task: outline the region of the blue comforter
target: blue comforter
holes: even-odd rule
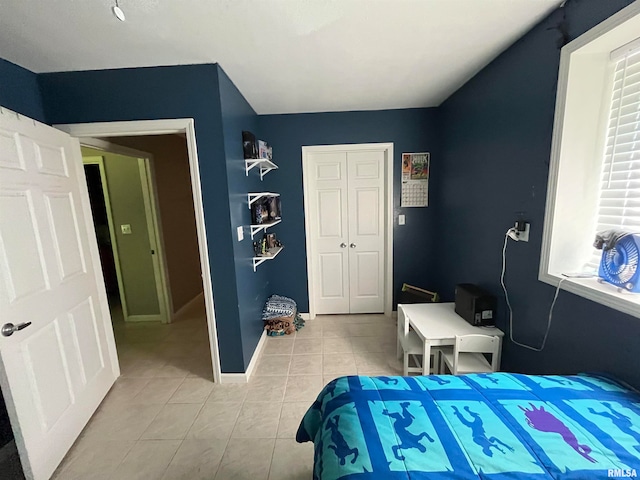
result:
[[[350,479],[577,479],[637,476],[640,471],[640,395],[611,380],[589,375],[567,376],[536,376],[497,373],[457,376],[389,377],[343,377],[328,383],[305,415],[297,433],[297,442],[311,441],[315,444],[314,478],[325,480]]]

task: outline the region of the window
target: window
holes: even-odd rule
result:
[[[619,229],[636,232],[640,232],[640,49],[635,49],[620,58],[613,58],[614,66],[611,72],[611,87],[607,92],[610,98],[608,114],[605,118],[608,123],[604,132],[605,138],[597,212],[595,233],[611,229]],[[597,270],[602,252],[594,248],[594,252],[587,264],[590,269]]]
[[[596,232],[613,228],[640,231],[640,41],[637,37],[640,30],[640,5],[632,4],[564,47],[561,56],[545,222],[539,276],[540,280],[555,285],[565,275],[597,270],[601,252],[593,248],[592,243]],[[640,295],[621,292],[611,285],[599,283],[596,278],[573,278],[562,283],[562,288],[640,318]]]

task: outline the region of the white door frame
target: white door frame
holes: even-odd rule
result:
[[[99,138],[104,137],[127,136],[159,135],[179,133],[184,133],[186,137],[189,161],[197,233],[200,255],[205,304],[213,369],[214,382],[221,383],[221,374],[212,282],[209,260],[209,255],[205,224],[196,140],[194,119],[189,118],[181,119],[127,121],[53,125],[57,128],[66,132],[75,137],[88,137]]]
[[[384,235],[385,255],[384,294],[384,314],[391,317],[392,311],[393,265],[393,143],[367,143],[365,144],[351,144],[308,146],[302,146],[302,162],[306,245],[309,307],[309,317],[313,319],[316,315],[315,299],[314,270],[313,260],[316,250],[311,232],[310,220],[311,214],[309,201],[311,193],[311,187],[309,179],[310,165],[310,154],[342,151],[353,152],[371,150],[385,151],[385,165],[383,170],[385,177],[385,220],[384,224],[385,230]]]
[[[157,189],[155,180],[153,155],[149,153],[111,143],[107,141],[95,138],[79,138],[81,145],[106,152],[126,156],[138,160],[147,228],[150,234],[151,248],[156,251],[154,265],[154,271],[160,311],[159,316],[162,323],[171,323],[173,307],[170,291],[167,264],[158,205]],[[100,165],[101,177],[113,250],[123,314],[126,321],[158,321],[158,315],[129,315],[126,300],[120,265],[117,239],[111,211],[108,184],[105,173],[104,160],[96,163]],[[94,162],[85,162],[83,156],[83,164],[89,164]]]

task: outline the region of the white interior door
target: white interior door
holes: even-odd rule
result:
[[[0,381],[26,477],[37,480],[49,478],[92,415],[119,374],[114,340],[92,221],[79,144],[77,140],[55,129],[0,108],[0,307],[2,323],[18,325],[30,322],[27,327],[8,336],[0,336]]]
[[[310,178],[312,187],[310,203],[312,214],[310,225],[313,237],[315,250],[313,257],[314,266],[313,271],[315,286],[316,303],[319,313],[349,313],[349,289],[348,208],[348,189],[346,152],[313,153],[310,164]]]
[[[349,230],[349,255],[350,313],[378,313],[384,311],[384,207],[385,203],[384,184],[384,151],[347,152]]]
[[[308,221],[312,238],[310,252],[312,259],[313,290],[316,313],[321,314],[350,313],[379,313],[384,311],[385,287],[385,151],[381,148],[366,150],[314,152],[309,154],[307,168],[310,217]]]

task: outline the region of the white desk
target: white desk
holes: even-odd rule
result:
[[[498,359],[498,369],[500,366],[503,332],[495,327],[474,327],[454,312],[455,303],[426,303],[422,304],[398,304],[398,316],[403,315],[406,320],[423,342],[423,375],[429,375],[429,360],[432,346],[454,346],[456,335],[478,334],[498,336],[500,340]],[[402,332],[398,331],[398,344]],[[398,321],[398,327],[402,323]]]

